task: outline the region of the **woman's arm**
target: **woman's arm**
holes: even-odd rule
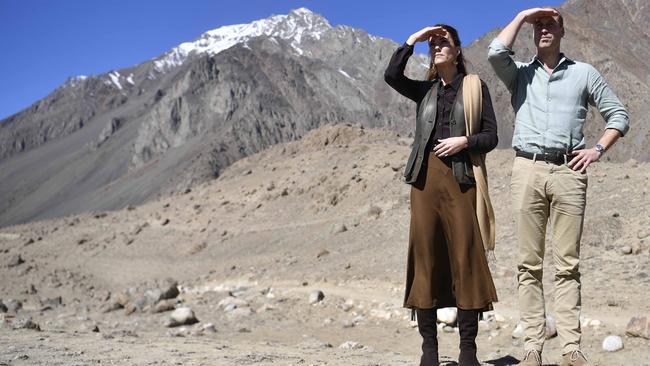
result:
[[[426,27],[411,35],[406,42],[397,49],[393,54],[384,75],[384,79],[391,87],[404,96],[416,102],[420,101],[429,89],[431,82],[411,79],[405,76],[404,73],[408,60],[413,53],[414,44],[418,42],[427,41],[434,35],[445,35],[446,31],[440,27]]]
[[[434,154],[439,157],[451,156],[456,154],[462,150],[466,149],[471,152],[480,153],[486,153],[495,148],[498,142],[496,119],[494,113],[490,96],[489,91],[485,83],[481,80],[482,94],[482,110],[481,129],[478,133],[468,136],[451,137],[438,140],[438,144],[434,148]]]
[[[481,80],[482,94],[482,108],[481,129],[478,133],[468,136],[468,144],[467,149],[471,152],[480,153],[484,154],[494,149],[498,145],[497,124],[489,91],[486,84]]]
[[[423,81],[410,79],[404,75],[404,71],[409,58],[413,53],[413,45],[409,45],[408,43],[403,43],[393,54],[384,74],[384,79],[391,87],[402,95],[416,102],[420,101],[428,89],[426,86],[427,82]]]

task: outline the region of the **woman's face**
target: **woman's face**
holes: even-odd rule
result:
[[[449,64],[453,64],[457,57],[460,51],[453,43],[449,36],[445,37],[435,35],[429,41],[429,45],[430,49],[431,57],[435,65],[438,66]]]

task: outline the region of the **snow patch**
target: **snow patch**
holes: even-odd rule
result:
[[[253,37],[262,36],[273,36],[289,41],[295,50],[301,55],[305,52],[299,47],[306,37],[320,39],[323,33],[333,28],[327,20],[305,8],[293,9],[288,15],[276,15],[249,23],[224,26],[204,33],[197,39],[191,42],[185,42],[172,49],[159,58],[154,60],[154,67],[156,71],[161,72],[179,66],[189,57],[193,55],[206,53],[212,55],[219,53],[237,44],[245,42]]]
[[[133,76],[135,76],[131,73],[127,78],[126,80],[129,84],[134,85],[135,85],[134,81],[133,80]]]
[[[343,70],[339,68],[338,71],[340,73],[346,77],[352,80],[356,80],[353,78],[347,73]]]
[[[123,88],[119,81],[120,75],[117,71],[114,71],[108,74],[112,83],[120,90],[124,89]]]

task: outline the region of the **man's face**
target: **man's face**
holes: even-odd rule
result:
[[[551,49],[555,48],[559,49],[561,39],[564,35],[564,28],[559,23],[559,18],[557,17],[547,16],[549,17],[542,17],[538,19],[533,23],[534,31],[534,40],[535,44],[538,49]]]

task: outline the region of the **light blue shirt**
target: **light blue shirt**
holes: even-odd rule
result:
[[[588,64],[574,61],[561,54],[559,63],[550,75],[536,55],[529,63],[515,62],[511,56],[515,53],[496,38],[489,45],[488,59],[495,72],[511,93],[511,102],[515,112],[515,127],[512,143],[513,149],[534,153],[565,151],[584,148],[586,144],[583,129],[587,113],[588,103],[596,107],[606,122],[605,128],[617,129],[623,136],[629,129],[629,119],[628,112],[596,69]]]

